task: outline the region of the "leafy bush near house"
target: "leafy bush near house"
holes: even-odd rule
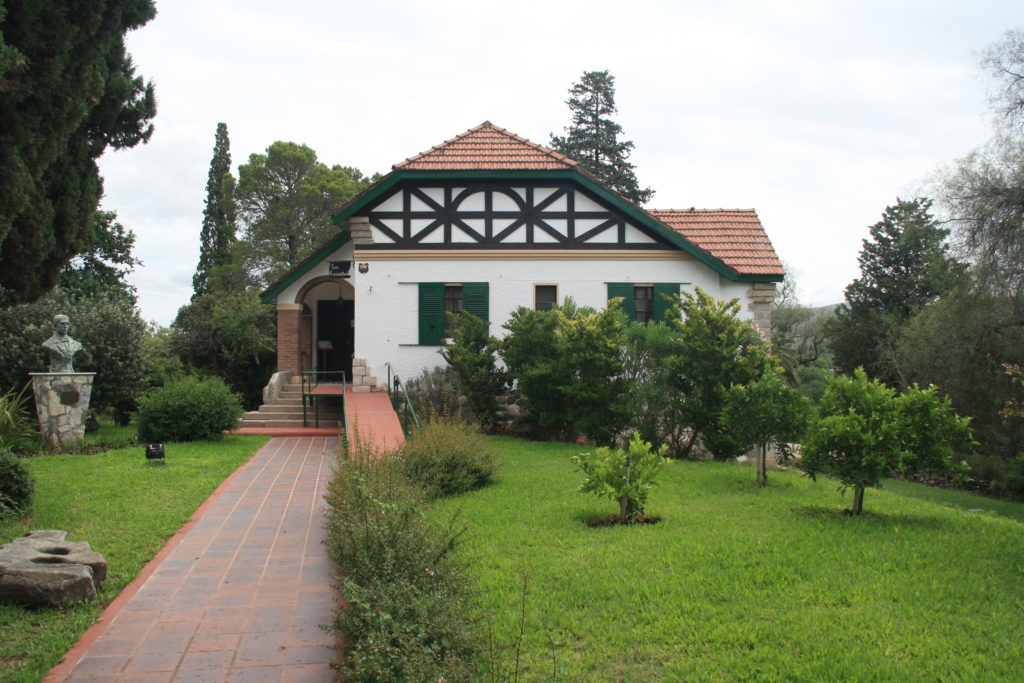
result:
[[[470,602],[470,578],[456,554],[462,531],[451,524],[444,526],[431,521],[423,514],[424,492],[403,475],[399,459],[379,455],[357,441],[352,457],[340,460],[328,490],[328,552],[340,570],[344,605],[339,609],[334,625],[346,645],[341,675],[347,680],[372,681],[401,681],[472,680],[482,642]]]
[[[501,342],[501,355],[524,398],[525,405],[537,421],[541,436],[568,439],[583,434],[602,444],[610,444],[628,423],[632,407],[623,370],[622,348],[628,321],[618,305],[610,305],[602,311],[577,306],[570,298],[562,304],[542,313],[521,307],[514,311],[504,326],[509,333]]]
[[[508,373],[496,364],[499,341],[488,333],[488,322],[466,311],[456,315],[450,314],[452,322],[452,342],[445,344],[440,353],[444,359],[457,375],[475,415],[485,426],[495,423],[498,408],[498,397],[507,387]]]
[[[7,517],[20,515],[27,511],[31,504],[34,492],[34,483],[31,475],[17,457],[6,448],[0,445],[0,519]]]
[[[240,399],[218,378],[201,379],[188,377],[170,383],[147,394],[140,402],[136,417],[139,441],[145,443],[170,441],[177,442],[220,438],[224,431],[235,428],[242,413]]]
[[[401,453],[401,468],[405,476],[422,487],[430,499],[474,490],[491,482],[497,467],[494,449],[484,435],[471,426],[449,418],[438,418],[424,424],[410,435]]]
[[[628,445],[628,449],[598,448],[594,454],[581,454],[573,457],[574,464],[585,476],[585,480],[579,487],[579,491],[613,499],[619,503],[618,523],[622,524],[639,522],[643,517],[649,491],[656,485],[655,476],[670,462],[665,456],[667,445],[653,450],[651,444],[643,440],[638,433],[634,433]]]
[[[32,397],[27,386],[19,392],[10,389],[5,393],[0,393],[0,449],[4,449],[14,452],[18,452],[32,448],[38,444],[39,436],[30,414]]]

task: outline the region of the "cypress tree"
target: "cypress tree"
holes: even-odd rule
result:
[[[219,123],[215,134],[215,144],[206,187],[207,192],[200,241],[200,255],[196,273],[193,278],[193,301],[211,290],[209,278],[213,268],[225,265],[230,261],[230,246],[236,236],[236,215],[234,195],[235,182],[230,170],[231,165],[230,146],[226,123]]]
[[[583,168],[636,205],[649,201],[655,192],[650,188],[641,189],[634,172],[635,166],[627,161],[635,145],[632,141],[621,141],[617,138],[622,132],[622,127],[608,117],[617,112],[614,97],[614,77],[607,71],[585,71],[580,81],[575,84],[569,92],[571,97],[566,102],[572,113],[572,125],[566,128],[567,136],[551,136],[551,148],[579,162]]]
[[[126,31],[142,26],[156,14],[152,0],[97,0],[75,3],[28,0],[0,0],[0,231],[0,305],[34,300],[55,285],[60,271],[72,257],[89,249],[94,239],[93,216],[103,192],[96,161],[108,147],[129,148],[150,138],[156,107],[153,86],[137,76],[123,42]]]

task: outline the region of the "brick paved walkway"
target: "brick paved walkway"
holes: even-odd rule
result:
[[[168,546],[104,613],[102,621],[88,631],[46,681],[111,681],[139,683],[153,681],[283,681],[288,683],[334,681],[336,677],[329,664],[336,658],[335,636],[320,627],[331,622],[336,596],[333,586],[333,567],[321,543],[324,536],[324,494],[339,444],[337,436],[274,438],[232,476],[200,510],[196,517]]]

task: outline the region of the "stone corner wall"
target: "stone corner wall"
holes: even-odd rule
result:
[[[352,383],[354,393],[362,393],[383,390],[378,382],[378,378],[370,374],[366,358],[353,358]]]
[[[360,216],[361,217],[351,217],[346,221],[352,240],[355,245],[374,244],[369,218]]]
[[[752,288],[748,290],[749,308],[752,313],[751,321],[761,333],[766,341],[771,341],[771,313],[776,291],[775,283],[764,283],[758,282],[752,284]]]

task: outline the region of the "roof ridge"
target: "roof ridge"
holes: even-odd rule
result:
[[[431,147],[427,150],[404,160],[392,166],[392,170],[401,170],[419,162],[432,163],[431,156],[443,155],[453,146],[464,140],[484,131],[488,131],[496,133],[507,138],[509,143],[513,141],[527,147],[543,156],[548,158],[548,163],[570,168],[580,168],[579,162],[561,153],[534,142],[509,130],[496,125],[488,120],[444,141],[443,143]]]

